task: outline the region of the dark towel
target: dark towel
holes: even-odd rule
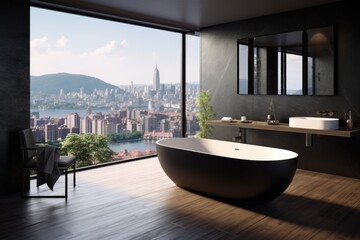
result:
[[[60,177],[61,173],[58,168],[58,163],[60,156],[60,151],[57,147],[51,146],[47,146],[43,147],[39,147],[37,151],[37,186],[39,186],[45,183],[47,183],[48,187],[53,191],[53,187],[54,185],[58,179]]]

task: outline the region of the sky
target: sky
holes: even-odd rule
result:
[[[92,76],[114,85],[130,85],[132,81],[135,84],[151,84],[155,67],[160,71],[160,83],[180,83],[181,71],[181,34],[173,32],[143,27],[111,21],[31,7],[30,42],[30,75],[35,76],[64,72]],[[199,37],[189,36],[187,40],[187,82],[199,82]]]

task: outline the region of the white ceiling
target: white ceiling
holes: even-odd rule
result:
[[[107,16],[115,16],[120,19],[158,26],[164,26],[181,30],[199,30],[204,27],[267,15],[315,6],[334,2],[340,0],[29,0],[36,6],[45,6],[63,9],[72,9],[83,10],[95,13],[105,14]]]

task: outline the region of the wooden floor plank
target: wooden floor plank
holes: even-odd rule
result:
[[[360,239],[360,180],[302,170],[298,169],[292,183],[280,197],[265,205],[244,205],[237,202],[217,199],[197,194],[178,187],[165,175],[156,157],[78,172],[76,187],[69,186],[69,199],[21,199],[18,194],[1,197],[0,204],[0,239],[187,239],[355,239]],[[55,185],[55,194],[63,191],[63,176]],[[31,183],[32,194],[37,194],[34,179]],[[41,193],[53,193],[45,187],[41,187]]]

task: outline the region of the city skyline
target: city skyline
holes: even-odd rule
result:
[[[49,115],[45,116],[38,110],[32,109],[30,120],[30,124],[39,141],[44,138],[47,141],[53,141],[59,138],[63,139],[70,133],[94,133],[105,136],[112,134],[125,134],[135,132],[144,132],[144,138],[171,137],[180,136],[180,96],[178,88],[168,88],[156,90],[149,88],[138,88],[132,93],[124,95],[123,93],[118,94],[114,92],[109,95],[104,95],[100,91],[95,95],[79,94],[75,92],[67,96],[63,96],[61,101],[58,97],[61,93],[48,98],[39,98],[32,95],[32,102],[40,101],[47,110],[46,106],[52,106],[55,102],[59,103],[63,102],[67,107],[69,103],[77,103],[78,108],[72,109],[63,109],[59,108],[55,111],[63,112],[57,117]],[[195,106],[195,98],[198,91],[198,85],[188,85],[189,94],[187,103],[188,107],[187,119],[188,123],[187,131],[192,134],[196,131],[197,127],[194,108]],[[105,112],[91,111],[91,107],[104,107]],[[86,114],[78,114],[79,109],[86,109]],[[83,105],[81,108],[78,104],[84,101],[91,105]],[[121,101],[116,101],[120,98],[124,99]],[[97,98],[101,95],[101,99]]]

